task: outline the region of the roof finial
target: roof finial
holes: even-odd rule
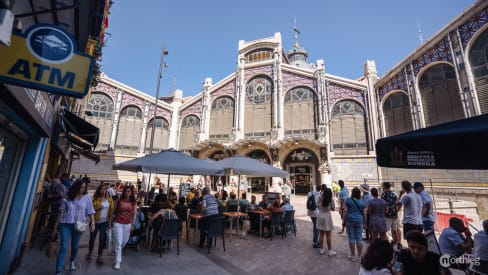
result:
[[[295,42],[294,45],[294,49],[298,49],[300,47],[298,42],[298,38],[300,33],[299,29],[297,27],[296,21],[296,17],[294,17],[294,24],[293,28],[294,32],[294,38]]]
[[[423,42],[423,39],[422,33],[420,25],[419,20],[417,20],[418,28],[419,40],[420,44],[423,44],[424,40]]]

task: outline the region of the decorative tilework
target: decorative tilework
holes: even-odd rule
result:
[[[436,45],[428,50],[419,58],[413,62],[414,72],[416,76],[420,70],[425,66],[429,64],[437,61],[441,61],[452,62],[452,56],[449,49],[447,37],[443,37],[445,38]]]
[[[122,97],[122,104],[121,109],[123,109],[129,105],[131,105],[139,107],[141,111],[144,110],[144,100],[133,95],[129,93],[125,92],[124,93]]]
[[[282,76],[282,88],[283,94],[284,94],[292,88],[298,86],[307,86],[313,88],[316,92],[317,90],[317,82],[315,78],[313,78],[301,75],[287,71],[283,71]]]
[[[486,8],[479,13],[475,15],[458,28],[463,46],[465,48],[468,43],[475,33],[484,25],[488,23],[488,8]]]
[[[159,106],[156,115],[158,117],[162,117],[168,121],[170,124],[171,122],[171,112],[168,110],[164,108],[160,107]],[[149,119],[152,119],[154,115],[154,103],[150,103],[149,110]]]
[[[329,102],[330,106],[329,107],[333,105],[337,102],[343,99],[349,98],[353,98],[363,103],[364,105],[366,102],[365,95],[363,91],[362,90],[349,87],[332,82],[329,82],[328,87]]]
[[[189,114],[194,114],[198,117],[200,117],[200,115],[202,112],[202,104],[201,100],[199,100],[192,105],[181,111],[180,116],[180,117],[184,117]]]
[[[227,95],[231,97],[234,97],[234,93],[236,90],[236,86],[235,79],[233,79],[230,81],[222,87],[217,90],[212,92],[211,95],[211,99],[212,101],[216,98],[223,95]]]
[[[384,96],[389,92],[393,90],[400,90],[407,91],[407,84],[405,78],[405,76],[402,71],[390,79],[381,87],[379,87],[379,94],[380,100],[379,98],[380,102]]]
[[[245,70],[244,74],[245,82],[247,82],[254,76],[258,74],[265,74],[271,78],[272,79],[273,78],[272,75],[273,72],[271,64],[266,66],[256,67],[248,69]]]
[[[114,87],[109,85],[102,82],[99,82],[98,85],[93,88],[92,89],[92,93],[95,92],[102,92],[108,95],[112,100],[115,104],[117,97],[118,89]]]

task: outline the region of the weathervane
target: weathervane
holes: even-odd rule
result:
[[[293,28],[294,32],[294,38],[295,42],[294,44],[294,48],[297,49],[300,47],[298,41],[298,39],[300,32],[297,27],[296,22],[296,16],[294,19],[294,24]]]

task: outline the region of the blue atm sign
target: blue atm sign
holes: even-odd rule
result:
[[[93,58],[81,52],[76,52],[76,43],[72,37],[57,26],[45,24],[31,26],[24,34],[13,34],[10,47],[0,45],[0,80],[16,85],[53,93],[77,97],[84,97],[88,91],[91,78],[93,63]]]

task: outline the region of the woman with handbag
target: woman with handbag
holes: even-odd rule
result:
[[[107,234],[107,229],[111,231],[111,219],[112,213],[114,209],[114,204],[112,198],[108,192],[108,184],[101,183],[96,190],[93,197],[93,207],[95,210],[95,230],[90,233],[89,247],[89,251],[87,255],[86,254],[86,259],[91,259],[95,241],[98,232],[100,232],[99,238],[97,264],[103,264],[102,254],[106,242]]]
[[[350,251],[351,255],[347,257],[352,261],[359,262],[359,260],[362,255],[363,244],[362,241],[362,232],[365,225],[365,214],[364,216],[365,204],[361,197],[361,192],[359,188],[356,187],[351,190],[351,197],[346,199],[345,203],[345,207],[343,212],[343,216],[346,223],[346,227],[348,238]],[[355,248],[357,248],[357,256],[356,258]]]
[[[116,207],[113,228],[113,233],[115,245],[114,249],[115,255],[115,260],[114,269],[119,270],[122,259],[122,248],[126,245],[128,241],[130,236],[130,232],[134,230],[134,225],[136,220],[137,214],[137,206],[135,197],[131,186],[125,186]]]
[[[91,199],[87,193],[87,181],[84,179],[79,179],[73,183],[68,192],[67,199],[63,199],[63,202],[60,207],[60,214],[58,220],[59,224],[60,242],[60,247],[56,262],[56,274],[61,274],[68,249],[69,244],[71,243],[71,251],[69,268],[72,270],[76,270],[76,258],[81,236],[88,226],[88,216],[90,221],[90,232],[95,230],[94,215],[95,211],[93,207]]]

